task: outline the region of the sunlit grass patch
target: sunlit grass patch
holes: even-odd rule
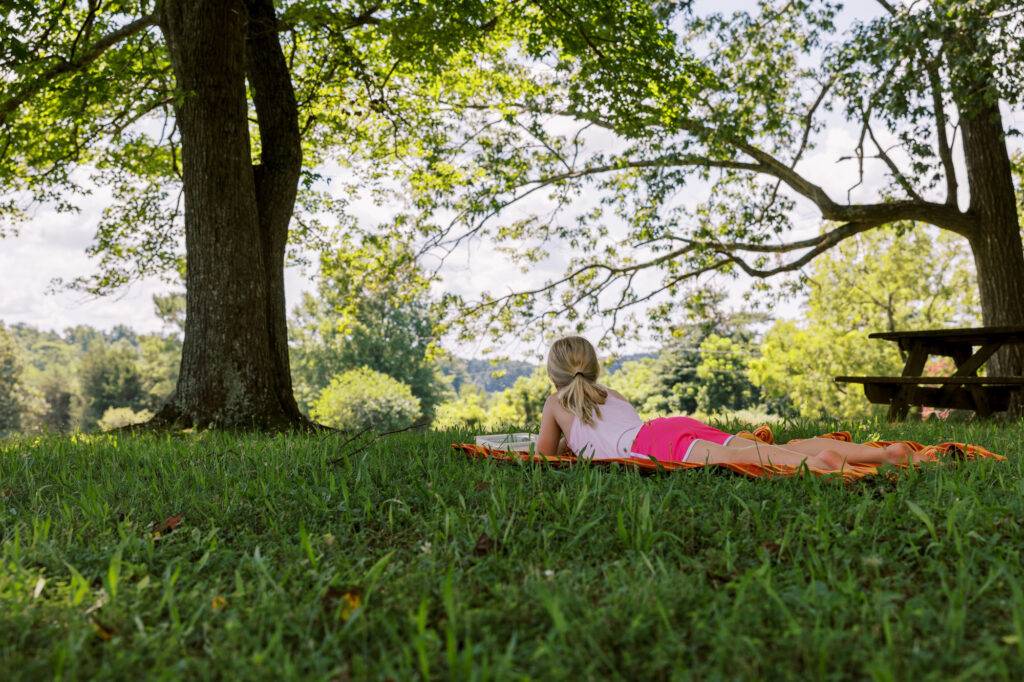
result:
[[[813,477],[755,481],[705,469],[654,477],[584,465],[569,470],[468,461],[449,446],[472,435],[456,433],[399,434],[345,455],[338,437],[264,437],[223,434],[52,439],[5,443],[0,454],[0,668],[18,677],[223,677],[240,678],[595,677],[941,677],[1016,678],[1024,671],[1024,617],[1022,427],[987,424],[838,424],[805,422],[776,427],[780,440],[844,428],[856,436],[977,442],[1009,456],[1008,462],[955,463],[841,486]]]

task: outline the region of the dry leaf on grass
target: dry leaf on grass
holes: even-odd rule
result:
[[[182,522],[184,516],[180,514],[168,517],[162,522],[158,524],[153,528],[152,533],[154,539],[159,539],[164,535],[174,531]]]
[[[109,641],[117,632],[111,628],[106,626],[94,617],[90,621],[94,630],[99,638],[104,641]]]
[[[494,551],[497,546],[497,542],[485,533],[481,533],[476,542],[473,553],[477,556],[482,556]]]
[[[358,588],[342,588],[331,586],[327,590],[322,600],[324,608],[329,611],[334,611],[337,613],[339,620],[346,621],[352,616],[354,612],[362,606],[362,590]]]
[[[212,597],[211,603],[211,607],[213,611],[219,611],[227,607],[228,602],[226,598],[220,595]]]

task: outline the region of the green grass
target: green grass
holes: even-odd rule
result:
[[[899,431],[920,440],[969,440],[1008,454],[1010,460],[934,467],[847,485],[814,477],[756,481],[708,470],[644,477],[628,471],[582,466],[569,470],[468,461],[448,450],[457,434],[400,435],[336,462],[339,437],[264,437],[211,434],[188,438],[133,437],[15,442],[0,446],[0,670],[6,678],[239,679],[693,678],[1020,679],[1024,671],[1024,446],[1024,426],[916,425]],[[792,424],[778,435],[789,438],[837,428],[833,424]],[[181,513],[183,521],[174,531],[155,538],[150,525]],[[855,426],[857,438],[896,435],[889,426]]]

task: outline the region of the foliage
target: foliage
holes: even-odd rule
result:
[[[154,312],[163,324],[179,334],[184,334],[186,299],[184,293],[175,291],[164,294],[153,295]]]
[[[0,97],[0,231],[27,218],[33,205],[44,204],[68,213],[77,210],[82,197],[100,188],[109,199],[88,252],[100,266],[96,273],[84,273],[65,284],[101,294],[151,275],[176,282],[183,262],[181,133],[173,111],[178,93],[159,16],[160,2],[9,2],[0,29],[0,80],[7,85]],[[327,192],[326,165],[350,164],[349,148],[387,128],[404,128],[406,120],[387,86],[412,74],[436,72],[453,54],[476,54],[476,43],[488,32],[503,4],[470,0],[424,3],[397,0],[377,3],[282,0],[274,3],[282,29],[279,35],[296,95],[304,165],[290,239],[319,251],[332,243],[334,228],[352,228],[347,195],[341,200]],[[261,129],[253,124],[251,132],[253,157],[259,156]],[[297,248],[290,253],[295,262],[305,260]]]
[[[971,325],[975,321],[978,309],[973,270],[965,245],[959,240],[933,230],[917,228],[906,232],[889,230],[867,233],[847,242],[815,262],[807,281],[809,291],[807,317],[799,324],[787,321],[777,322],[767,334],[761,347],[761,357],[751,362],[751,377],[769,399],[788,401],[793,411],[801,415],[858,418],[874,413],[878,408],[869,405],[859,386],[843,387],[832,382],[835,375],[898,375],[904,363],[895,345],[866,339],[869,332]]]
[[[696,377],[699,383],[696,396],[696,410],[703,414],[709,414],[746,409],[758,403],[759,393],[749,380],[747,370],[751,347],[736,340],[710,333],[700,345],[700,361],[696,369]]]
[[[494,358],[488,359],[472,358],[468,359],[457,357],[449,353],[443,353],[438,360],[439,369],[446,379],[451,382],[451,387],[457,392],[468,383],[472,383],[488,393],[499,392],[511,387],[514,382],[521,377],[529,375],[536,370],[537,365],[526,361],[503,358]]]
[[[151,334],[138,338],[138,366],[141,377],[144,403],[148,410],[154,412],[162,406],[175,390],[180,366],[182,344],[177,336]]]
[[[22,401],[22,368],[17,347],[13,339],[4,326],[0,324],[0,435],[16,432],[21,429]]]
[[[508,388],[488,394],[476,383],[464,381],[455,397],[450,398],[439,406],[434,424],[436,429],[463,429],[479,433],[483,431],[496,432],[512,429],[538,431],[545,402],[554,389],[544,367],[537,367],[529,374],[518,377]]]
[[[651,392],[643,407],[643,413],[661,416],[691,414],[696,411],[696,396],[698,385],[696,369],[700,359],[699,345],[701,341],[700,332],[692,328],[683,332],[662,348],[652,366],[654,381]]]
[[[309,407],[333,376],[355,367],[368,367],[410,386],[425,415],[430,417],[447,389],[440,377],[435,357],[438,353],[434,340],[434,319],[428,294],[429,281],[422,273],[409,249],[395,243],[369,239],[359,246],[347,241],[339,250],[321,257],[316,296],[307,293],[293,314],[291,355],[296,396],[302,406]]]
[[[625,362],[601,381],[606,385],[624,396],[634,407],[643,418],[648,419],[659,415],[649,413],[646,406],[649,400],[653,398],[661,383],[660,376],[658,372],[658,361],[654,358],[643,358]]]
[[[764,321],[765,316],[744,311],[729,311],[724,308],[725,296],[722,291],[706,290],[690,301],[690,318],[693,322],[676,324],[671,337],[662,347],[643,380],[651,380],[644,401],[638,409],[643,415],[658,416],[700,413],[710,414],[726,410],[748,409],[758,403],[759,396],[747,377],[746,362],[753,352],[755,334],[753,325]]]
[[[437,429],[457,429],[479,433],[491,426],[487,410],[488,396],[480,387],[473,383],[465,383],[459,390],[456,396],[440,404],[437,409],[433,426]]]
[[[453,60],[448,69],[398,79],[392,86],[412,124],[406,131],[384,128],[364,148],[377,174],[391,168],[409,191],[409,216],[395,227],[406,239],[428,234],[427,244],[441,257],[475,239],[493,244],[525,271],[549,259],[565,266],[562,273],[533,288],[497,285],[474,301],[451,295],[450,324],[467,339],[585,329],[604,319],[606,345],[627,342],[646,326],[671,327],[681,300],[700,293],[713,279],[782,276],[783,290],[815,256],[860,233],[907,220],[927,222],[959,234],[983,238],[986,232],[976,213],[958,205],[958,190],[969,186],[976,204],[989,196],[981,186],[995,181],[952,162],[962,150],[963,127],[999,116],[997,101],[1020,104],[1024,81],[1012,65],[1021,57],[1021,16],[1012,0],[877,3],[849,28],[835,24],[840,3],[763,1],[746,10],[720,11],[689,2],[632,3],[578,0],[506,10],[478,53]],[[834,186],[839,166],[806,163],[838,123],[856,130],[846,151],[828,155],[859,170],[850,188]],[[810,238],[796,238],[798,213],[815,209],[828,228]],[[991,133],[983,140],[997,157],[1007,149],[1001,135]],[[1021,249],[1019,240],[1001,238],[1009,249]]]
[[[125,427],[144,423],[152,419],[153,413],[144,409],[137,412],[128,407],[110,407],[103,414],[97,424],[99,430],[105,432]]]
[[[344,431],[357,433],[367,430],[382,433],[405,428],[415,423],[421,416],[420,400],[414,396],[409,386],[389,376],[366,367],[359,367],[335,376],[321,392],[311,410],[311,417],[321,423]]]
[[[93,347],[83,357],[80,372],[80,380],[85,401],[84,425],[88,428],[97,423],[110,407],[125,407],[135,410],[140,409],[146,404],[146,397],[143,385],[143,378],[137,363],[137,356],[133,348],[125,342]]]
[[[32,400],[24,412],[22,430],[28,433],[64,434],[73,432],[80,425],[85,401],[74,369],[54,365],[45,367],[42,371],[36,370],[30,374],[31,378],[27,382]]]
[[[512,427],[538,432],[545,402],[554,389],[545,367],[537,367],[530,375],[518,377],[510,387],[494,395],[488,413],[488,421],[492,428]]]
[[[176,335],[140,334],[121,324],[105,332],[83,324],[60,332],[41,330],[19,323],[8,328],[23,357],[21,431],[28,433],[65,433],[92,428],[109,407],[127,407],[152,411],[158,409],[175,386],[181,351],[181,341]]]
[[[696,679],[1018,678],[1024,667],[1020,548],[1024,543],[1024,432],[1021,425],[840,423],[801,423],[776,430],[782,440],[850,427],[855,437],[977,442],[1009,456],[1009,461],[922,468],[842,486],[819,478],[753,480],[698,471],[646,477],[587,465],[565,470],[474,463],[449,451],[462,432],[399,434],[352,453],[335,435],[264,437],[210,432],[177,438],[120,435],[20,441],[0,451],[0,560],[0,667],[8,680],[188,678],[362,679],[671,679],[682,671]]]

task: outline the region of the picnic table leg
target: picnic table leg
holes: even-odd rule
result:
[[[957,367],[956,371],[953,376],[977,376],[977,372],[984,364],[1002,345],[1001,343],[989,343],[981,346],[977,352],[972,352],[971,347],[959,347],[952,350],[951,354]],[[990,417],[993,412],[987,396],[983,388],[978,386],[960,387],[948,386],[944,391],[948,393],[952,393],[958,390],[968,393],[972,399],[977,417],[982,419]]]
[[[928,355],[925,346],[921,343],[915,343],[910,349],[906,363],[902,373],[903,377],[921,377]],[[909,399],[915,387],[911,386],[905,386],[900,388],[890,402],[890,407],[888,417],[889,421],[901,421],[908,416],[910,404]]]

